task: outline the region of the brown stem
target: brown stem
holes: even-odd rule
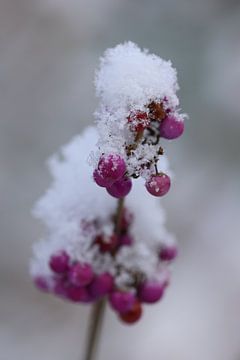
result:
[[[88,336],[87,341],[86,352],[84,358],[84,360],[92,360],[96,357],[96,353],[99,339],[99,336],[103,321],[104,312],[106,305],[106,300],[104,299],[100,299],[94,306],[93,304],[91,315],[89,326]]]
[[[104,311],[106,307],[106,300],[107,299],[103,298],[93,305],[91,315],[88,332],[86,351],[85,350],[84,360],[93,360],[96,358],[97,348],[99,341],[99,337],[102,326],[104,314]],[[120,198],[118,202],[115,220],[115,228],[114,230],[116,235],[119,236],[121,229],[121,223],[124,205],[124,198]]]

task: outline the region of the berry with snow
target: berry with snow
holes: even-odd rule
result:
[[[163,245],[160,251],[160,253],[159,255],[161,260],[166,261],[171,261],[175,259],[178,253],[177,247],[174,245]]]
[[[169,115],[161,121],[159,129],[160,131],[160,136],[166,139],[170,139],[169,140],[178,138],[179,137],[183,134],[184,130],[184,124],[183,120],[179,119],[172,115]]]
[[[154,196],[161,197],[159,196],[164,196],[169,190],[171,185],[171,181],[169,176],[163,173],[155,175],[153,175],[147,180],[145,185],[148,192]]]
[[[89,264],[84,264],[76,263],[72,265],[68,273],[68,277],[69,281],[72,285],[79,286],[84,286],[90,284],[94,277],[94,273],[91,265]]]
[[[132,186],[132,182],[131,179],[125,176],[125,177],[122,178],[113,183],[110,187],[107,187],[107,192],[112,196],[119,199],[119,198],[123,198],[128,195],[131,190]]]
[[[52,255],[49,262],[49,265],[52,271],[53,271],[56,273],[61,274],[67,272],[69,268],[69,258],[68,254],[64,251],[59,251],[59,252]]]
[[[160,282],[152,281],[145,281],[142,285],[141,283],[138,294],[140,300],[147,303],[154,303],[160,300],[162,297],[164,293],[164,289],[165,289],[164,283]]]

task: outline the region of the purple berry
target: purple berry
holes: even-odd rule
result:
[[[77,263],[73,265],[69,271],[68,277],[71,284],[77,286],[84,286],[90,284],[90,283],[93,279],[94,275],[93,271],[92,266],[88,264],[83,264]]]
[[[89,295],[87,289],[83,287],[71,286],[70,285],[67,289],[67,298],[72,301],[75,302],[85,302],[89,299]]]
[[[131,190],[132,186],[132,182],[130,178],[126,177],[123,177],[115,182],[109,187],[107,187],[107,192],[112,196],[116,198],[122,198],[126,196]]]
[[[171,185],[171,181],[169,176],[163,173],[157,175],[153,175],[147,180],[145,185],[148,192],[154,196],[160,197],[161,196],[165,195],[169,190]]]
[[[100,174],[98,169],[95,169],[93,175],[93,177],[97,185],[99,185],[101,187],[106,187],[111,186],[114,181],[114,180],[102,177]]]
[[[120,246],[125,245],[123,246],[128,246],[132,245],[133,241],[133,240],[132,236],[131,236],[127,234],[120,236],[119,240],[119,244]]]
[[[122,157],[116,154],[111,154],[109,155],[105,155],[101,156],[101,157],[98,164],[98,173],[102,178],[113,182],[121,178],[124,174],[126,170],[126,166],[125,162]]]
[[[166,286],[162,283],[161,283],[154,281],[146,281],[141,285],[140,286],[138,295],[140,300],[147,303],[152,303],[156,302],[161,299],[164,293],[164,290]]]
[[[65,273],[69,268],[69,258],[68,254],[64,251],[60,251],[57,253],[52,255],[49,262],[49,265],[52,271],[59,274]]]
[[[184,124],[183,120],[180,120],[175,117],[176,116],[169,115],[161,121],[160,126],[160,136],[166,139],[175,139],[182,135],[182,134],[184,130]]]
[[[89,291],[91,295],[97,298],[98,297],[103,296],[111,292],[113,288],[113,284],[114,284],[112,275],[111,275],[108,273],[103,273],[95,277],[91,284],[89,286]]]
[[[164,246],[161,248],[159,256],[161,260],[166,261],[171,261],[176,258],[178,251],[177,252],[177,247],[174,245],[170,246]]]
[[[64,298],[68,297],[67,296],[67,284],[65,279],[61,278],[57,279],[56,278],[54,284],[53,289],[53,293],[58,296]]]
[[[42,276],[36,276],[33,280],[36,287],[41,290],[45,292],[48,292],[50,289],[49,284],[46,278]]]
[[[135,296],[133,293],[125,291],[116,291],[112,293],[111,293],[109,297],[109,301],[113,309],[120,313],[125,313],[131,310],[136,300]]]

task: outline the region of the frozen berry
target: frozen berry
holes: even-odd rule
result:
[[[112,196],[116,198],[122,198],[126,196],[131,190],[132,186],[132,182],[130,178],[126,177],[124,177],[115,182],[109,187],[107,187],[107,192]]]
[[[156,302],[162,298],[164,292],[165,286],[164,284],[159,282],[153,281],[146,281],[141,285],[140,286],[138,295],[140,300],[147,303],[152,303]]]
[[[176,258],[178,251],[177,252],[177,247],[174,245],[168,246],[166,245],[161,248],[160,253],[159,255],[161,260],[166,261],[170,261]]]
[[[96,276],[92,282],[89,286],[89,291],[92,296],[98,297],[103,296],[111,292],[113,288],[113,284],[114,284],[112,275],[111,275],[108,273],[103,273],[101,274]]]
[[[69,258],[68,254],[64,251],[59,251],[51,256],[49,263],[49,265],[52,271],[59,274],[65,273],[69,268]]]
[[[108,181],[112,182],[122,178],[126,170],[126,165],[124,159],[120,156],[116,154],[112,154],[108,155],[102,155],[99,161],[97,171],[98,169],[98,175],[102,178]]]
[[[175,139],[182,135],[182,134],[184,130],[184,124],[183,120],[180,120],[173,116],[170,115],[161,121],[160,126],[160,136],[166,139]]]
[[[141,318],[142,312],[142,308],[141,303],[137,300],[136,300],[132,308],[132,309],[125,313],[119,315],[121,320],[126,323],[131,324],[135,323],[137,321]]]
[[[102,177],[100,174],[99,170],[97,169],[95,169],[93,175],[93,177],[97,185],[99,185],[101,187],[106,187],[111,186],[114,181],[114,180],[107,178]]]
[[[117,248],[118,244],[118,239],[116,235],[114,234],[110,235],[112,236],[102,235],[98,235],[95,240],[95,243],[98,244],[101,252],[111,252],[115,250]]]
[[[147,180],[145,185],[148,192],[153,195],[159,197],[164,195],[169,191],[171,183],[170,177],[167,175],[163,173],[157,175],[153,175]]]
[[[76,263],[70,268],[68,276],[70,283],[76,286],[84,286],[89,284],[93,279],[94,275],[93,271],[92,266],[88,264],[84,264]]]
[[[109,299],[110,304],[113,309],[120,313],[125,313],[131,310],[134,304],[136,299],[134,294],[132,292],[122,291],[114,291],[114,292],[110,294]]]

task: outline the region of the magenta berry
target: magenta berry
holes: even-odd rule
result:
[[[74,302],[85,302],[89,299],[89,295],[87,289],[83,287],[79,287],[70,285],[66,290],[66,295],[68,299]]]
[[[162,283],[157,282],[153,281],[145,281],[141,286],[140,284],[139,293],[139,299],[144,302],[148,303],[152,303],[156,302],[161,299],[164,293],[165,285]]]
[[[160,136],[166,139],[175,139],[181,136],[184,130],[184,124],[183,120],[180,120],[175,117],[176,116],[169,115],[161,121],[160,126]]]
[[[103,296],[111,292],[113,288],[113,276],[108,273],[103,273],[101,274],[96,276],[93,281],[89,286],[89,291],[92,296],[98,297]]]
[[[93,177],[97,185],[99,185],[101,187],[106,187],[111,186],[114,181],[114,180],[107,178],[102,177],[100,174],[99,170],[97,169],[95,169],[93,175]]]
[[[130,292],[124,291],[114,291],[114,292],[110,294],[109,299],[111,306],[114,310],[120,313],[125,313],[131,310],[134,304],[136,299],[134,294]]]
[[[159,256],[161,260],[166,261],[171,261],[175,259],[177,255],[178,251],[176,246],[175,245],[169,246],[171,245],[167,246],[166,245],[161,248]]]
[[[72,285],[79,286],[84,286],[90,284],[90,283],[93,279],[94,275],[92,267],[88,264],[84,264],[76,263],[70,268],[68,276],[69,280]]]
[[[131,190],[132,186],[132,182],[130,178],[126,177],[124,177],[115,182],[109,187],[107,187],[107,192],[112,196],[116,198],[122,198],[126,196]]]
[[[123,246],[128,246],[132,245],[133,241],[132,235],[131,237],[129,234],[125,234],[125,235],[120,236],[119,240],[119,244],[120,246],[125,245]]]
[[[102,155],[99,161],[97,171],[98,169],[98,175],[104,179],[108,181],[115,181],[121,178],[124,174],[126,170],[126,166],[125,162],[122,157],[116,154],[112,154],[108,155]]]
[[[37,276],[33,279],[34,281],[34,283],[37,288],[45,292],[48,292],[50,289],[48,281],[42,276]]]
[[[165,195],[169,190],[171,185],[171,181],[169,176],[163,173],[157,175],[153,175],[147,180],[145,185],[148,192],[154,196],[160,197],[161,196]]]
[[[69,265],[69,258],[68,254],[64,251],[60,251],[57,253],[52,255],[49,262],[49,265],[52,271],[59,274],[66,273],[64,272],[68,271]]]

